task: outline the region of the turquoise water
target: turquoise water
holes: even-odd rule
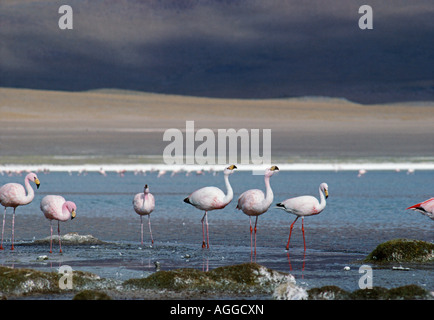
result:
[[[249,218],[235,208],[238,195],[251,188],[265,189],[263,177],[246,172],[236,172],[230,176],[235,198],[225,209],[209,213],[210,250],[202,249],[202,212],[183,202],[184,198],[200,187],[213,185],[224,189],[223,175],[206,172],[202,175],[179,173],[172,176],[170,171],[158,178],[158,172],[149,172],[145,175],[128,172],[123,176],[111,171],[105,176],[90,171],[87,175],[63,172],[38,173],[41,184],[32,203],[17,209],[15,227],[16,252],[9,251],[12,209],[8,208],[6,220],[4,251],[0,253],[0,265],[48,269],[67,264],[78,270],[94,272],[103,277],[122,279],[145,276],[154,271],[157,260],[163,270],[184,267],[206,270],[220,266],[254,261],[273,269],[293,274],[300,285],[311,287],[333,284],[348,290],[358,290],[359,270],[362,259],[380,243],[396,238],[405,238],[434,241],[434,222],[421,214],[404,208],[433,196],[434,171],[417,171],[413,174],[390,171],[369,171],[359,179],[356,171],[303,171],[279,172],[270,179],[275,199],[269,211],[259,217],[257,236],[257,255],[252,257],[250,247]],[[49,245],[34,245],[32,241],[50,236],[49,223],[39,209],[40,200],[47,194],[59,194],[77,204],[77,219],[60,224],[62,234],[75,231],[82,235],[90,234],[108,243],[101,245],[63,245],[63,255],[58,254],[58,243],[53,243],[53,254],[49,254]],[[273,208],[274,204],[290,197],[309,194],[318,197],[318,188],[321,181],[329,184],[329,196],[325,210],[320,215],[304,218],[307,251],[304,253],[300,218],[294,226],[289,252],[285,250],[290,225],[296,217],[281,210]],[[394,271],[390,268],[374,268],[374,286],[393,287],[413,283],[434,291],[433,264],[420,267],[410,266],[410,271]],[[155,242],[151,248],[146,217],[144,221],[144,247],[140,246],[140,217],[133,211],[132,200],[135,194],[142,191],[147,183],[156,200],[156,207],[151,216],[152,229]],[[0,184],[11,182],[23,183],[23,176],[2,175]],[[42,262],[35,260],[40,255],[49,255],[49,260]],[[343,269],[347,266],[351,267],[348,272]]]

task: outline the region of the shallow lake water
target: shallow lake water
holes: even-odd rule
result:
[[[4,250],[0,252],[0,264],[4,266],[27,267],[55,272],[60,265],[70,265],[73,269],[96,273],[101,277],[122,280],[145,277],[156,270],[157,263],[163,271],[178,268],[196,268],[200,270],[209,270],[217,267],[254,261],[269,268],[293,274],[298,285],[309,288],[333,284],[350,291],[358,289],[361,261],[380,243],[397,238],[407,238],[434,242],[434,222],[421,214],[404,208],[433,196],[434,171],[417,171],[412,174],[390,171],[369,171],[359,179],[356,171],[282,171],[270,178],[275,200],[270,209],[258,219],[256,256],[251,254],[249,224],[249,217],[235,209],[238,196],[248,189],[257,188],[265,190],[263,176],[244,171],[234,172],[229,178],[234,191],[234,199],[226,208],[208,213],[210,241],[210,249],[202,249],[202,212],[182,200],[192,192],[200,187],[213,185],[225,190],[222,173],[205,172],[201,174],[180,172],[173,175],[169,172],[158,178],[158,172],[148,172],[144,175],[127,172],[122,176],[111,171],[104,176],[96,172],[84,174],[62,172],[38,173],[41,184],[31,204],[17,208],[15,224],[15,251],[10,250],[12,208],[7,209]],[[90,234],[106,243],[95,245],[62,245],[63,253],[58,253],[58,243],[53,241],[53,253],[49,255],[49,243],[35,245],[33,241],[50,236],[50,225],[39,208],[40,200],[47,194],[59,194],[77,204],[77,218],[60,224],[61,235],[74,231],[81,235]],[[289,252],[285,250],[290,225],[296,217],[273,207],[277,203],[291,197],[309,194],[319,198],[318,187],[323,181],[329,184],[329,196],[325,210],[319,215],[305,218],[304,223],[307,249],[304,253],[300,218],[294,226]],[[373,285],[389,288],[415,283],[430,291],[434,290],[434,264],[409,266],[407,271],[392,270],[392,266],[381,268],[373,266]],[[140,246],[140,217],[133,211],[132,200],[136,193],[142,192],[146,183],[156,200],[156,208],[150,216],[155,243],[151,246],[147,220],[144,216],[144,245]],[[23,183],[24,176],[3,174],[0,178],[0,185],[10,182]],[[40,255],[47,255],[50,259],[43,261],[36,260]],[[57,234],[57,223],[53,223],[53,233]]]

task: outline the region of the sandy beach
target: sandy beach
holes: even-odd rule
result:
[[[86,161],[93,157],[98,163],[113,162],[126,163],[148,161],[159,161],[168,142],[163,141],[164,131],[170,128],[185,130],[186,120],[194,120],[195,130],[203,128],[218,129],[261,129],[271,129],[272,141],[271,151],[273,160],[278,159],[282,162],[312,161],[322,161],[326,159],[379,158],[415,158],[432,157],[434,148],[434,102],[378,105],[361,105],[342,99],[321,98],[265,99],[220,99],[144,93],[131,91],[103,90],[80,92],[71,92],[0,88],[0,163],[45,163],[57,155],[57,162]]]

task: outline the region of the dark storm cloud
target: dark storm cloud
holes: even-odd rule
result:
[[[359,30],[358,25],[360,1],[294,1],[290,0],[262,1],[155,1],[111,0],[65,1],[74,9],[74,30],[61,30],[57,27],[59,1],[21,1],[2,2],[0,14],[0,58],[1,86],[70,90],[83,90],[106,87],[202,96],[251,98],[282,97],[309,95],[336,96],[367,103],[406,100],[433,100],[433,1],[395,1],[389,4],[382,1],[370,1],[374,14],[374,30]]]

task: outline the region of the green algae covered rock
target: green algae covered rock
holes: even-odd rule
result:
[[[427,262],[434,261],[434,244],[420,240],[398,239],[393,239],[377,246],[368,256],[365,260],[365,262],[379,263],[398,262]]]
[[[186,290],[191,291],[207,292],[209,294],[223,293],[241,294],[264,293],[271,293],[277,285],[288,281],[296,283],[294,279],[291,275],[272,270],[254,263],[248,263],[237,265],[221,267],[207,272],[186,268],[167,271],[159,271],[154,273],[146,278],[140,279],[130,279],[124,282],[123,286],[132,289],[152,289],[176,291]]]
[[[30,293],[49,293],[56,292],[60,289],[58,285],[59,277],[54,273],[50,273],[42,272],[30,269],[17,269],[0,266],[0,291],[2,294],[23,295]]]
[[[12,295],[17,296],[42,293],[43,294],[53,294],[64,293],[66,289],[60,288],[59,284],[62,274],[55,272],[47,272],[24,268],[13,268],[0,266],[0,292],[1,296]],[[79,271],[73,271],[73,290],[79,290],[95,283],[95,281],[99,280],[99,277],[90,273]]]
[[[330,286],[325,286],[318,288],[313,288],[308,290],[308,299],[311,300],[345,300],[350,298],[350,293],[338,287],[333,285],[328,285]]]
[[[110,296],[103,292],[95,290],[83,290],[76,294],[73,298],[73,300],[112,300]]]
[[[389,289],[381,287],[375,286],[371,289],[360,289],[350,292],[344,290],[336,286],[326,286],[318,288],[313,288],[308,290],[308,299],[311,300],[433,300],[434,296],[429,292],[421,287],[413,284]]]
[[[355,291],[350,294],[350,299],[357,300],[432,300],[434,297],[426,290],[419,286],[415,285],[407,285],[399,287],[388,289],[380,287],[374,287],[371,289],[360,289]]]

